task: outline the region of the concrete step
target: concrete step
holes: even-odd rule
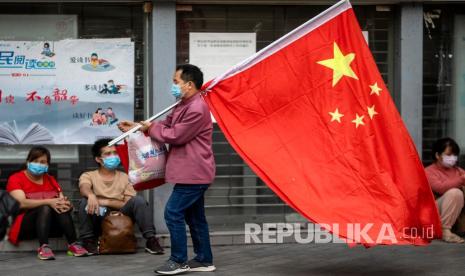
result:
[[[237,230],[233,231],[219,231],[211,232],[210,235],[211,244],[214,246],[243,245],[246,244],[246,238],[244,230]],[[0,243],[0,252],[34,252],[38,249],[38,244],[37,240],[26,241],[22,241],[19,246],[15,246],[5,240]],[[67,244],[64,238],[51,238],[49,241],[51,248],[55,251],[67,251]],[[169,234],[158,235],[159,240],[162,247],[166,248],[170,248],[170,241]],[[138,248],[145,248],[145,240],[140,236],[136,239],[138,239]],[[295,239],[288,238],[284,239],[284,243],[295,243]],[[190,238],[190,234],[187,232],[188,238],[188,246],[192,246],[192,242]]]

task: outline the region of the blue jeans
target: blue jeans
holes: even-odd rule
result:
[[[189,226],[195,254],[196,254],[195,260],[202,263],[213,263],[213,258],[210,243],[208,224],[205,217],[204,200],[204,195],[210,184],[176,184],[170,197],[166,205],[164,215],[166,223],[170,233],[171,247],[171,253],[170,260],[179,263],[183,263],[187,261],[187,239],[185,223]]]

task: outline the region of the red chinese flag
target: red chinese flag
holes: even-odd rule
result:
[[[359,243],[369,246],[377,244],[409,244],[422,245],[442,236],[437,208],[416,150],[385,85],[363,36],[349,1],[342,1],[211,82],[205,85],[205,98],[215,118],[232,146],[266,184],[285,202],[311,221],[321,224],[327,229],[350,243]]]

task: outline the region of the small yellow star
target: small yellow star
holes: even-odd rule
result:
[[[356,124],[356,128],[358,128],[360,124],[361,125],[365,125],[363,121],[364,116],[359,116],[356,112],[356,120],[355,118],[352,122]]]
[[[374,116],[378,114],[379,114],[379,113],[375,111],[375,107],[374,105],[371,107],[367,107],[368,111],[368,112],[370,119],[373,119]]]
[[[371,89],[370,95],[377,94],[379,97],[380,95],[380,91],[382,91],[382,89],[378,87],[377,83],[376,81],[373,85],[369,85],[369,86]]]
[[[332,118],[331,117],[331,122],[335,121],[339,121],[337,122],[341,123],[341,117],[345,116],[344,115],[340,113],[339,112],[337,107],[336,110],[333,112],[329,112],[329,114],[330,114]]]
[[[333,73],[332,88],[336,85],[343,76],[347,76],[358,80],[358,78],[350,66],[350,64],[355,58],[355,53],[350,53],[344,56],[337,44],[334,41],[333,52],[334,58],[330,59],[319,61],[317,63],[324,66],[333,69]]]

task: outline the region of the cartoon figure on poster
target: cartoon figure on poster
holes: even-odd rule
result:
[[[102,72],[110,71],[116,68],[114,67],[116,66],[111,65],[109,61],[104,59],[100,58],[96,52],[95,52],[91,54],[89,63],[82,66],[82,70],[83,69],[87,71]]]
[[[45,57],[50,57],[50,58],[54,56],[55,56],[55,54],[50,48],[50,43],[46,42],[45,42],[43,46],[43,51],[42,49],[41,55],[43,55]]]
[[[117,118],[115,113],[112,108],[113,107],[108,107],[105,111],[100,107],[98,107],[96,111],[93,113],[92,118],[90,124],[92,126],[111,126],[116,123],[119,119]]]
[[[108,82],[107,83],[102,85],[102,89],[98,91],[101,94],[119,94],[127,92],[127,85],[121,84],[115,84],[113,80],[108,80]]]

